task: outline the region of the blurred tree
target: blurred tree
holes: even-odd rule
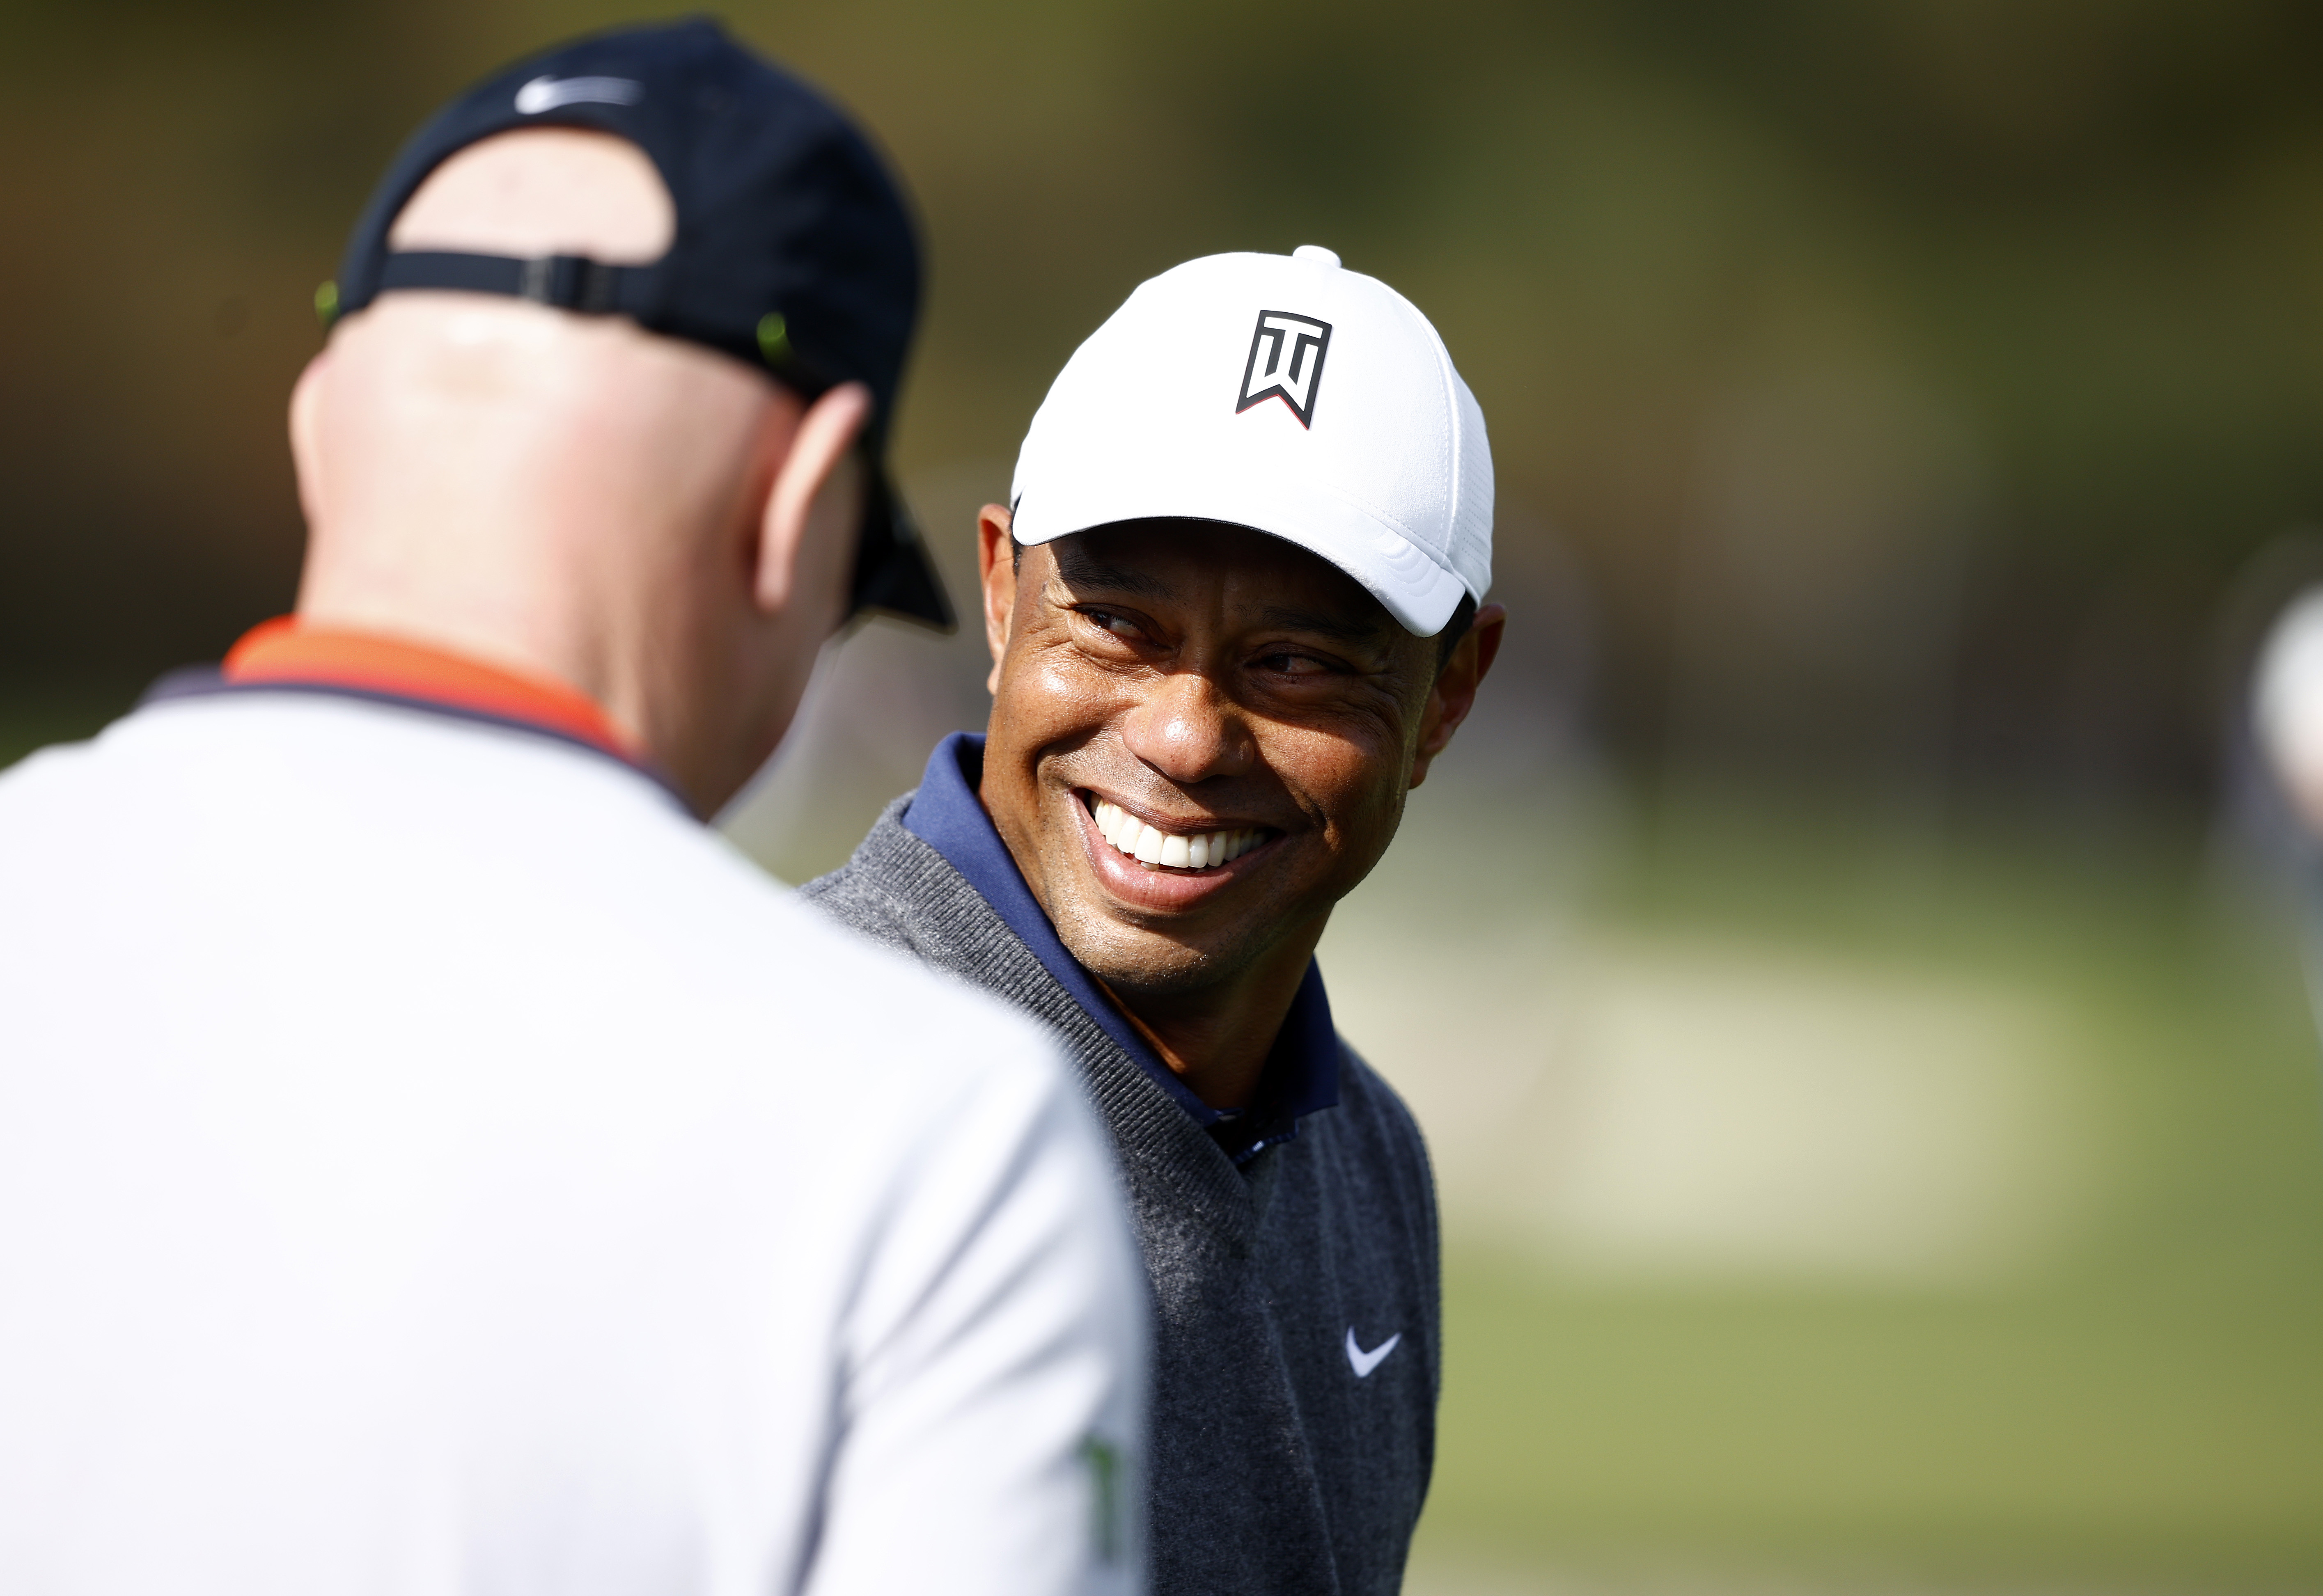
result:
[[[853,103],[886,139],[922,203],[934,262],[929,322],[901,433],[907,470],[1004,463],[1055,365],[1137,280],[1196,252],[1322,242],[1401,288],[1437,320],[1491,417],[1505,503],[1507,581],[1520,604],[1556,571],[1578,567],[1592,593],[1603,736],[1623,757],[1850,778],[2083,780],[2144,794],[2199,792],[2209,764],[2208,699],[2193,689],[2214,605],[2241,561],[2286,524],[2323,516],[2323,112],[2308,87],[2323,50],[2323,13],[2282,0],[1660,0],[1175,6],[870,0],[849,5],[739,4],[733,25]],[[631,14],[592,0],[73,6],[9,0],[1,120],[20,154],[0,169],[0,672],[137,674],[210,652],[289,597],[298,534],[280,421],[295,369],[319,340],[306,305],[371,181],[407,127],[464,80],[528,47]]]

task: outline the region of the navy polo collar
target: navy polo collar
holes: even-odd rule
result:
[[[1206,1104],[1172,1071],[1057,936],[978,797],[985,740],[983,735],[961,732],[946,737],[931,754],[923,781],[901,821],[905,829],[932,846],[969,882],[1096,1023],[1241,1164],[1273,1143],[1294,1138],[1300,1117],[1337,1103],[1338,1043],[1318,966],[1311,960],[1268,1057],[1257,1101],[1250,1110],[1226,1114]]]

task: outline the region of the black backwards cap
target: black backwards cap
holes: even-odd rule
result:
[[[900,193],[864,135],[814,90],[735,43],[715,23],[699,20],[602,33],[560,47],[490,78],[436,114],[404,146],[354,227],[336,284],[323,290],[326,314],[357,312],[383,292],[414,288],[508,294],[581,314],[626,315],[648,330],[706,345],[767,371],[809,399],[848,380],[867,383],[877,404],[864,437],[870,480],[849,607],[886,611],[950,630],[956,619],[926,550],[885,467],[885,443],[920,296],[920,267],[914,229]],[[436,251],[391,252],[388,234],[403,206],[436,168],[464,148],[504,131],[545,125],[592,129],[627,139],[654,161],[675,204],[675,234],[665,256],[647,265],[612,265],[570,254],[531,259]]]

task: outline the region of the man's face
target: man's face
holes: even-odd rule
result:
[[[1104,527],[1025,550],[1013,570],[1005,509],[988,508],[983,524],[987,620],[996,663],[981,798],[1064,944],[1099,977],[1126,995],[1188,993],[1235,976],[1278,948],[1309,949],[1333,905],[1366,875],[1391,840],[1408,793],[1465,711],[1482,668],[1472,637],[1439,681],[1437,640],[1410,636],[1358,584],[1322,559],[1265,534],[1211,523],[1162,521]],[[1170,838],[1230,838],[1235,857],[1196,867],[1173,845],[1152,864],[1106,839],[1105,824],[1122,834],[1116,810]],[[1498,610],[1481,619],[1497,643]]]

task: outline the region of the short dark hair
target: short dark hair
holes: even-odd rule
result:
[[[1437,646],[1437,671],[1440,674],[1448,663],[1453,652],[1473,625],[1478,608],[1477,601],[1474,595],[1464,592],[1445,627],[1436,636]],[[1020,570],[1024,546],[1011,533],[1012,570]]]
[[[1445,627],[1437,634],[1437,668],[1439,674],[1448,664],[1453,652],[1473,625],[1478,610],[1478,601],[1473,594],[1464,592],[1458,603]]]

